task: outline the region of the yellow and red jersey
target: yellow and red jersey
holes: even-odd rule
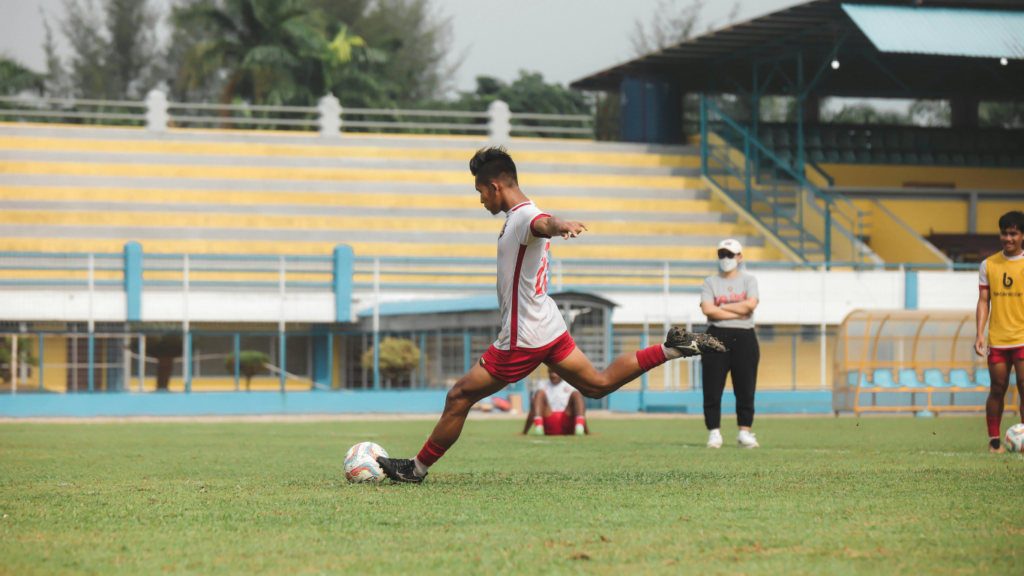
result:
[[[980,288],[990,290],[990,310],[988,334],[988,345],[994,348],[1004,348],[1024,346],[1024,255],[1010,258],[1000,252],[984,260],[980,267]]]

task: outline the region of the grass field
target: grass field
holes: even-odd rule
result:
[[[0,424],[0,574],[318,573],[593,573],[848,574],[855,573],[1024,574],[1024,461],[1017,455],[987,455],[983,420],[977,418],[760,419],[756,426],[762,450],[733,449],[734,423],[725,425],[726,449],[707,451],[702,421],[693,419],[592,420],[595,436],[579,439],[514,436],[519,420],[469,421],[462,440],[433,470],[423,486],[346,485],[339,467],[347,447],[365,439],[380,443],[395,456],[411,456],[422,444],[432,422]]]

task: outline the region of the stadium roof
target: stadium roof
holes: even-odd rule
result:
[[[763,70],[756,92],[763,94],[793,94],[810,85],[814,94],[918,98],[964,96],[1018,100],[1024,92],[1024,61],[1015,59],[1002,67],[989,47],[996,43],[1012,43],[1024,34],[1019,28],[1024,12],[1023,0],[923,0],[919,9],[915,0],[814,0],[730,26],[592,74],[571,84],[572,89],[617,91],[624,77],[665,79],[679,84],[686,92],[731,93],[754,93],[754,69]],[[861,26],[848,13],[877,14],[897,6],[907,13],[918,13],[911,22],[902,24],[890,18],[883,28],[877,24]],[[926,14],[940,8],[955,14],[955,24],[941,24]],[[897,41],[912,42],[921,53],[890,52],[888,43]],[[982,28],[991,18],[1000,21],[999,29]],[[955,56],[937,50],[943,46],[964,54]],[[840,70],[832,70],[829,65],[834,57],[841,62]],[[925,21],[930,22],[932,33],[924,29]],[[1006,58],[1021,58],[1018,51]],[[970,56],[984,54],[982,60]]]
[[[1024,59],[1024,12],[1015,12],[986,10],[843,4],[843,10],[865,34],[879,51],[953,56]]]

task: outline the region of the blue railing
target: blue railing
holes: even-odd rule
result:
[[[803,168],[780,158],[745,127],[733,120],[706,97],[701,95],[702,173],[756,219],[804,262],[822,261],[826,267],[838,265],[841,260],[859,267],[866,263],[865,255],[870,252],[863,242],[865,214],[841,194],[823,192],[803,177]],[[836,242],[834,234],[839,234],[845,242]]]
[[[9,286],[62,289],[87,287],[91,281],[94,287],[123,287],[132,273],[141,274],[143,288],[224,288],[242,291],[279,290],[333,290],[336,262],[331,255],[144,254],[138,271],[126,255],[115,253],[93,253],[0,252],[0,287]],[[665,291],[688,291],[700,288],[694,283],[717,270],[717,260],[665,260],[563,259],[553,258],[549,267],[549,284],[553,289],[615,291]],[[495,280],[496,261],[490,258],[384,257],[357,256],[352,259],[353,287],[372,289],[375,275],[380,289],[490,290]],[[976,264],[888,263],[832,260],[830,267],[896,270],[974,270]],[[798,270],[818,268],[822,263],[777,261],[765,262],[749,261],[744,264],[752,269]]]

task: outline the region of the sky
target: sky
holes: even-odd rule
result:
[[[432,0],[439,15],[451,19],[453,33],[451,59],[461,62],[453,80],[458,90],[473,90],[478,75],[494,76],[507,81],[517,77],[519,69],[542,73],[546,80],[565,84],[632,58],[632,46],[629,39],[637,20],[648,22],[657,8],[658,0]],[[41,12],[46,14],[57,37],[60,33],[55,22],[63,12],[63,0],[0,0],[0,53],[11,56],[40,72],[46,67],[42,46],[45,36]],[[740,0],[737,20],[744,20],[799,3],[805,0]],[[704,31],[710,23],[723,26],[735,3],[729,0],[709,0],[702,13],[699,29]],[[158,5],[168,5],[172,0],[150,0]],[[681,6],[689,2],[676,0]]]

